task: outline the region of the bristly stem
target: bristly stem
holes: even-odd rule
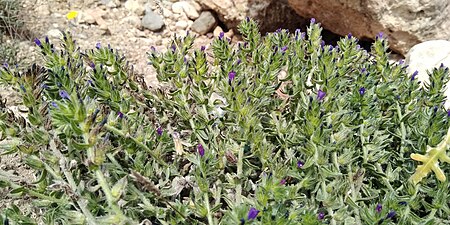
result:
[[[123,132],[116,128],[107,124],[105,124],[104,127],[109,131],[123,138],[132,140],[133,142],[141,148],[145,150],[146,154],[147,153],[161,165],[166,166],[168,166],[167,163],[162,160],[155,155],[152,150],[147,147],[146,145],[141,142],[136,140],[135,138],[126,136]]]

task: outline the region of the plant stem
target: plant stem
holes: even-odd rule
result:
[[[237,172],[238,182],[236,188],[236,204],[241,204],[242,202],[242,186],[241,182],[243,169],[243,148],[242,143],[239,148],[237,166]]]
[[[348,177],[351,187],[351,198],[356,205],[357,195],[356,189],[354,185],[353,179],[353,175],[351,163],[349,164],[348,165]],[[355,207],[353,210],[355,215],[356,224],[358,225],[362,225],[361,220],[359,214],[359,209]]]
[[[107,124],[105,124],[104,127],[109,131],[123,138],[128,139],[126,138],[130,139],[137,145],[141,148],[145,150],[146,154],[147,153],[153,158],[161,165],[165,166],[169,166],[164,161],[155,156],[151,149],[150,149],[144,144],[136,140],[135,138],[131,137],[127,137],[123,132],[116,128]]]
[[[206,205],[207,211],[208,224],[210,225],[214,225],[214,220],[213,220],[211,211],[210,206],[208,192],[205,192],[204,195],[204,200]]]
[[[125,217],[119,207],[115,203],[115,201],[110,190],[109,185],[100,169],[96,169],[95,171],[95,175],[97,179],[97,180],[101,187],[104,193],[106,198],[109,205],[113,210],[121,219],[121,222]]]
[[[402,122],[400,123],[401,133],[401,141],[400,150],[400,154],[402,157],[404,153],[404,149],[406,142],[406,130],[404,122]],[[398,102],[397,103],[397,109],[398,117],[399,121],[402,121],[403,118],[400,106]]]

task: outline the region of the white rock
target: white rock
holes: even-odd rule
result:
[[[177,3],[173,3],[171,9],[172,7],[172,12],[175,13],[176,13],[180,14],[184,12],[183,7],[183,2],[175,2]]]
[[[94,17],[94,15],[93,17],[90,13],[84,12],[80,12],[79,21],[82,24],[92,24],[96,23],[96,21]]]
[[[407,54],[405,60],[408,65],[407,72],[412,75],[416,71],[418,71],[418,80],[429,83],[429,77],[427,71],[431,71],[435,68],[440,67],[441,63],[442,64],[447,67],[450,67],[450,41],[442,40],[434,40],[428,41],[415,45]],[[447,100],[444,107],[448,109],[450,106],[450,87],[445,92]],[[449,86],[450,82],[446,85]]]
[[[144,6],[140,4],[138,0],[127,0],[124,5],[125,9],[130,12],[134,13],[140,16],[143,15],[144,15],[145,10]]]
[[[183,13],[190,19],[196,19],[199,17],[199,13],[195,6],[189,2],[187,1],[179,1],[181,2],[176,2],[172,4],[172,12],[180,14],[184,14]]]
[[[189,26],[188,25],[187,21],[181,20],[179,21],[177,21],[175,25],[176,28],[179,29],[185,29]]]
[[[52,29],[47,32],[47,36],[50,38],[57,38],[59,39],[62,35],[61,31],[57,29]]]

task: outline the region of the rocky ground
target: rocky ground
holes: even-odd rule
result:
[[[49,37],[50,41],[57,42],[63,31],[69,30],[81,49],[92,49],[98,42],[105,45],[109,44],[123,53],[134,66],[136,71],[144,76],[148,85],[153,86],[157,84],[155,73],[147,63],[147,53],[152,45],[158,50],[163,50],[169,43],[174,34],[179,35],[186,35],[187,30],[198,35],[193,47],[198,48],[203,45],[208,46],[211,42],[213,37],[223,31],[213,13],[204,10],[193,1],[183,1],[129,0],[123,1],[115,0],[23,0],[23,10],[26,28],[30,30],[35,37],[40,38]],[[0,172],[10,174],[23,181],[32,181],[36,179],[32,171],[21,163],[21,159],[19,155],[0,156]],[[18,57],[22,65],[28,65],[34,62],[41,62],[42,60],[32,40],[19,42],[19,52]],[[37,216],[41,213],[33,210],[29,199],[13,200],[7,198],[7,190],[0,190],[0,210],[11,205],[18,205],[23,212]],[[0,90],[0,95],[7,99],[9,107],[18,107],[20,101],[10,89]],[[65,15],[72,10],[77,11],[79,16],[69,22]],[[233,38],[233,31],[227,31],[226,35],[236,41],[237,36]]]

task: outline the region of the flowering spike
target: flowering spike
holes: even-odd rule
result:
[[[229,82],[233,81],[235,79],[236,73],[237,72],[232,71],[228,73]]]
[[[366,90],[364,87],[361,87],[359,90],[359,94],[362,95],[364,95]]]
[[[304,162],[300,161],[297,162],[297,167],[300,168],[302,168],[304,166]]]
[[[396,216],[396,211],[392,210],[387,214],[386,219],[391,219]]]
[[[376,207],[376,212],[380,213],[382,210],[382,204],[380,203],[378,203]]]
[[[384,37],[384,33],[383,32],[379,32],[376,37],[376,39],[382,39]]]
[[[412,74],[411,79],[411,81],[415,80],[416,76],[418,75],[418,71],[417,70]]]
[[[163,131],[162,127],[158,127],[157,129],[157,133],[160,137],[163,133]]]
[[[38,46],[42,48],[42,45],[41,41],[37,38],[35,38],[34,41],[34,43]]]
[[[248,213],[247,219],[250,220],[251,220],[255,219],[258,215],[260,211],[255,208],[252,207],[252,209],[251,207]]]
[[[97,44],[96,42],[96,49],[100,49],[101,47],[101,45],[99,41]]]
[[[60,97],[64,99],[70,99],[70,97],[68,93],[64,90],[60,90],[59,93]]]
[[[324,212],[320,212],[317,217],[319,221],[320,220],[323,220],[325,216],[325,213]]]
[[[319,90],[317,96],[317,97],[319,101],[322,100],[324,100],[322,99],[326,96],[326,92],[325,92],[321,90]]]
[[[197,150],[200,156],[203,157],[205,153],[204,147],[200,144],[197,145]]]
[[[316,21],[315,18],[311,18],[310,22],[311,24],[315,24]]]

